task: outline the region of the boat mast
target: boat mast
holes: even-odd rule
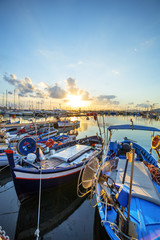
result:
[[[134,167],[135,153],[135,149],[133,149],[133,145],[131,142],[131,159],[132,163],[131,168],[130,185],[129,192],[128,205],[128,209],[127,224],[127,234],[129,230],[130,213],[131,198],[132,185],[133,181],[133,173]]]

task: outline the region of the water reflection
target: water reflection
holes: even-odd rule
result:
[[[101,222],[100,215],[99,217],[98,207],[95,208],[94,223],[94,240],[100,240],[104,239],[106,240],[110,240],[110,239],[107,233],[106,232],[106,231]]]
[[[90,204],[90,200],[78,198],[76,194],[76,182],[63,188],[60,188],[55,191],[49,191],[42,195],[40,225],[40,233],[41,239],[72,240],[88,240],[88,239],[92,240],[107,239],[104,237],[100,237],[102,232],[96,233],[98,220],[95,214],[95,210]],[[38,198],[35,197],[25,202],[21,205],[18,200],[11,177],[9,168],[0,173],[0,224],[12,240],[13,239],[34,239],[34,233],[37,227]],[[114,116],[105,116],[105,127],[115,124],[129,124],[132,117],[134,124],[152,126],[160,128],[160,121],[157,121],[140,117],[122,116],[112,117]],[[151,138],[149,137],[150,133],[146,133],[137,131],[130,132],[131,136],[124,132],[115,132],[113,135],[113,139],[121,140],[124,135],[138,141],[143,146],[150,151]],[[78,129],[78,134],[77,139],[86,136],[94,135],[100,131],[95,120],[91,118],[87,121],[86,118],[76,118],[81,121],[80,126]],[[99,121],[103,133],[103,118],[99,116]]]
[[[17,198],[17,195],[15,191],[13,182],[11,176],[10,170],[9,167],[8,168],[0,172],[0,204],[0,225],[6,232],[6,234],[11,238],[9,239],[14,239],[15,232],[17,219],[19,211],[19,202]]]
[[[12,178],[11,173],[9,167],[6,168],[2,169],[1,168],[0,177],[0,187],[1,187],[8,183],[8,182],[12,181]]]
[[[75,181],[70,184],[63,187],[52,190],[46,191],[42,193],[41,201],[40,220],[40,236],[43,240],[44,235],[52,230],[56,227],[71,215],[82,203],[86,199],[77,197],[77,182]],[[26,240],[33,239],[36,228],[37,230],[38,210],[38,196],[36,196],[31,199],[24,201],[20,206],[17,223],[15,236],[15,240]]]

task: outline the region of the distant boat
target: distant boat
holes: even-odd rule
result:
[[[74,127],[79,127],[80,125],[80,121],[76,120],[76,121],[65,120],[59,121],[61,120],[57,121],[58,127],[59,128]]]
[[[85,162],[94,157],[99,157],[102,151],[100,146],[94,144],[101,144],[101,138],[97,136],[92,136],[73,141],[56,147],[52,151],[52,147],[48,154],[44,155],[40,153],[34,144],[33,138],[30,140],[26,138],[26,144],[24,141],[24,149],[23,153],[24,155],[26,150],[26,156],[21,157],[16,165],[13,156],[13,151],[9,150],[5,151],[8,157],[9,162],[16,191],[19,199],[22,201],[31,194],[38,192],[40,181],[42,189],[45,189],[53,187],[60,186],[69,182],[78,177],[79,173]]]
[[[44,140],[42,141],[47,141],[48,139],[53,137],[57,135],[58,131],[58,130],[53,127],[42,127],[44,128],[37,129],[37,132],[36,130],[32,130],[28,131],[24,128],[21,128],[18,132],[17,134],[10,134],[9,136],[11,144],[12,143],[16,142],[23,138],[24,137],[32,137],[36,140],[39,141]]]
[[[11,120],[4,120],[0,122],[0,124],[10,124],[11,122]]]
[[[2,167],[8,165],[8,159],[4,151],[8,149],[8,145],[5,144],[5,145],[0,144],[0,167]]]
[[[7,135],[5,131],[1,130],[0,131],[0,167],[3,167],[9,164],[8,161],[8,159],[5,153],[5,149],[6,151],[9,147],[9,143],[7,139]],[[15,150],[14,155],[15,160],[16,160],[18,155]]]
[[[88,173],[87,166],[82,176],[83,180],[82,184],[86,189],[92,186],[95,178],[96,195],[99,213],[104,228],[110,239],[118,240],[119,239],[140,239],[151,240],[160,238],[160,171],[159,164],[151,154],[136,142],[125,137],[123,142],[119,143],[116,141],[112,141],[112,132],[115,130],[136,130],[153,132],[153,137],[155,132],[160,132],[158,128],[135,125],[134,126],[133,121],[131,125],[117,125],[108,127],[108,141],[106,147],[106,152],[102,160],[102,164],[97,167]],[[159,159],[160,161],[160,136],[158,135],[152,138],[151,146],[157,153]]]
[[[33,111],[25,110],[26,111],[22,111],[22,115],[25,116],[33,116]]]

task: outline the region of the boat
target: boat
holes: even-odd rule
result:
[[[95,186],[96,199],[100,218],[103,226],[109,239],[117,240],[120,239],[138,239],[151,240],[160,238],[160,171],[159,165],[160,157],[159,150],[160,152],[160,136],[158,135],[154,136],[155,132],[160,132],[159,129],[152,127],[137,125],[132,124],[122,125],[117,125],[109,126],[107,130],[107,142],[101,164],[96,163],[96,161],[88,162],[82,173],[82,186],[86,189]],[[112,132],[121,130],[128,133],[129,131],[147,131],[151,132],[151,148],[150,152],[136,142],[126,137],[120,143],[116,140],[112,140]],[[153,149],[157,152],[158,160],[151,154]]]
[[[75,121],[65,120],[58,120],[57,123],[58,128],[75,127],[75,128],[80,126],[80,121],[76,120]]]
[[[8,138],[7,140],[7,135],[5,131],[2,129],[0,129],[0,168],[5,166],[8,165],[8,159],[5,153],[5,149],[6,151],[9,147],[10,149]],[[11,148],[14,150],[14,156],[16,160],[18,155],[18,153],[17,155],[16,149]]]
[[[7,149],[11,149],[13,151],[14,157],[14,159],[16,162],[19,157],[19,155],[16,150],[15,147],[9,147],[7,144],[3,145],[0,144],[0,169],[1,167],[5,167],[9,166],[8,159],[5,152]]]
[[[2,145],[4,146],[0,145],[0,167],[2,167],[8,165],[8,159],[4,151],[8,149],[8,145]]]
[[[33,111],[25,110],[23,112],[22,110],[22,115],[25,116],[33,116]]]
[[[23,128],[22,128],[15,134],[10,134],[8,135],[10,143],[18,142],[21,139],[25,137],[29,137],[28,136],[32,137],[38,141],[42,141],[40,140],[46,141],[50,138],[52,138],[57,135],[58,131],[58,130],[53,127],[48,127],[38,128],[33,130],[27,131],[24,126]]]
[[[101,143],[101,138],[98,136],[90,136],[60,145],[49,149],[49,153],[43,154],[41,150],[36,144],[35,140],[32,138],[24,138],[21,153],[23,156],[15,163],[12,150],[5,150],[8,158],[11,171],[17,195],[20,201],[22,201],[26,198],[35,193],[39,191],[39,187],[40,185],[42,190],[54,187],[63,185],[64,183],[71,182],[73,179],[78,178],[79,173],[85,162],[94,157],[100,157],[102,152]]]
[[[5,128],[7,132],[13,133],[14,134],[16,133],[23,128],[24,128],[28,131],[35,129],[35,125],[37,129],[39,129],[45,127],[49,127],[47,128],[51,127],[50,128],[54,126],[55,122],[51,121],[36,121],[36,122],[31,118],[29,118],[25,119],[29,122],[15,123],[5,124],[4,122],[3,127],[4,128]]]

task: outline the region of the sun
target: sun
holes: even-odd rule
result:
[[[77,108],[79,107],[82,107],[86,105],[85,101],[83,101],[81,96],[79,95],[68,95],[67,98],[68,102],[67,105],[71,105],[69,106]]]

